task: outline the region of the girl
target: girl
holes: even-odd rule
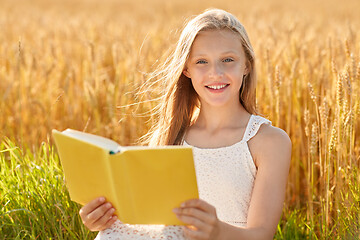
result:
[[[255,105],[255,83],[256,79],[254,53],[245,29],[235,17],[226,11],[214,9],[205,12],[192,19],[184,28],[172,57],[161,72],[166,73],[162,80],[166,80],[167,89],[159,109],[159,120],[145,137],[150,145],[192,145],[200,199],[187,200],[180,207],[173,210],[179,219],[189,225],[185,227],[180,226],[136,225],[123,224],[113,215],[114,211],[110,203],[101,197],[90,202],[80,210],[80,215],[85,225],[92,231],[100,231],[96,239],[266,239],[272,239],[281,215],[291,154],[291,142],[287,134],[282,130],[272,126],[270,121],[256,114]]]

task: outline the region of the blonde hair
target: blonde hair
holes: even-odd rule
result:
[[[199,100],[190,80],[182,73],[190,53],[191,47],[198,33],[202,31],[228,29],[239,35],[247,61],[247,65],[249,72],[244,78],[242,85],[240,89],[239,100],[245,110],[252,114],[256,113],[255,92],[256,78],[254,52],[245,29],[235,16],[223,10],[215,9],[210,9],[190,20],[184,28],[178,41],[174,53],[166,60],[164,65],[155,73],[156,76],[163,75],[158,81],[164,81],[165,87],[165,93],[162,95],[160,104],[154,110],[154,114],[158,119],[146,135],[141,138],[141,141],[152,146],[159,145],[181,145],[186,131],[191,125],[195,117],[195,111],[199,105]]]

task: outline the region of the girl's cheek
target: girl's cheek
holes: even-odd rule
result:
[[[200,69],[199,70],[199,75],[205,76],[204,75],[208,74],[209,71],[209,67],[207,66],[205,66]]]
[[[196,69],[196,70],[192,72],[191,77],[192,75],[192,79],[199,79],[206,75],[206,71],[207,73],[206,69]]]
[[[235,73],[235,72],[239,72],[240,69],[243,69],[240,64],[232,63],[234,64],[229,64],[224,67],[224,69],[225,69],[230,72]]]

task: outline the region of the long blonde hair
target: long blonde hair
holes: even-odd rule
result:
[[[256,113],[255,93],[256,77],[254,53],[247,34],[241,23],[231,14],[225,11],[217,9],[210,9],[190,20],[184,28],[178,41],[174,53],[166,60],[164,65],[157,70],[155,74],[157,76],[163,75],[158,81],[163,81],[165,91],[161,98],[161,102],[154,110],[154,114],[158,120],[151,128],[147,134],[141,138],[141,141],[152,146],[161,145],[181,145],[186,131],[191,125],[193,120],[197,117],[195,114],[196,110],[199,106],[198,96],[193,87],[190,79],[182,73],[190,53],[191,47],[198,33],[202,31],[228,29],[239,35],[246,56],[249,72],[244,78],[242,85],[240,89],[239,100],[242,105],[248,112],[252,114]]]

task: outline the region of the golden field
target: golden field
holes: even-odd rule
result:
[[[71,128],[81,130],[111,138],[123,145],[136,144],[136,140],[147,131],[152,122],[149,112],[157,103],[156,99],[163,91],[160,85],[149,92],[137,95],[137,90],[147,79],[149,75],[171,52],[186,20],[210,7],[222,8],[236,15],[246,28],[256,53],[258,74],[257,103],[259,112],[288,133],[293,143],[293,151],[284,214],[298,207],[306,216],[307,228],[318,236],[330,236],[346,227],[359,237],[360,215],[360,14],[360,0],[335,1],[282,1],[278,0],[262,1],[213,1],[107,0],[50,1],[0,0],[0,136],[12,139],[18,146],[36,151],[41,142],[51,141],[51,129]]]

